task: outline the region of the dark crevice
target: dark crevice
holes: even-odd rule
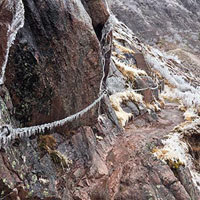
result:
[[[99,41],[101,40],[102,36],[102,32],[104,25],[105,24],[98,24],[98,25],[94,27],[95,32]]]

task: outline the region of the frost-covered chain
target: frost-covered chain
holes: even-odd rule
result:
[[[148,89],[153,90],[157,90],[159,86],[157,83],[156,87],[151,88],[153,87],[149,87],[138,89],[134,89],[131,91],[138,92],[148,90]]]
[[[103,44],[103,40],[108,38],[111,31],[112,31],[113,27],[111,21],[111,17],[109,17],[104,26],[102,30],[102,35],[100,43],[102,46],[101,47],[102,51],[101,52],[101,56],[102,72],[102,78],[100,84],[100,89],[99,93],[100,93],[104,90],[106,89],[107,91],[106,86],[104,86],[105,70],[105,63],[106,65],[105,57],[108,52],[109,52],[112,47],[112,43],[110,39],[110,42],[107,44],[103,45],[101,44]],[[100,110],[101,106],[101,102],[99,102],[98,112],[99,116],[101,114]]]
[[[110,42],[107,44],[102,46],[101,49],[102,47],[101,58],[102,70],[103,73],[102,78],[100,84],[100,92],[104,89],[103,86],[103,81],[105,77],[105,55],[109,52],[112,47],[112,43],[110,39]],[[113,28],[113,26],[111,22],[111,15],[106,22],[102,30],[102,35],[101,39],[100,44],[103,44],[103,40],[106,39],[112,30]]]
[[[1,127],[0,132],[0,147],[15,139],[15,138],[28,137],[29,137],[36,134],[43,133],[46,131],[49,131],[56,127],[62,126],[69,122],[71,122],[75,120],[80,118],[83,115],[92,109],[95,105],[101,101],[103,97],[107,94],[107,90],[104,90],[98,98],[91,104],[89,106],[78,112],[61,120],[55,121],[51,123],[48,123],[40,125],[28,127],[20,128],[12,128],[12,126],[10,125],[5,125]]]
[[[102,68],[103,74],[100,85],[100,89],[99,96],[94,102],[84,109],[73,115],[67,117],[61,120],[56,121],[49,123],[44,124],[35,126],[20,128],[14,128],[10,125],[4,125],[0,127],[0,147],[17,138],[25,137],[29,137],[36,134],[43,133],[46,131],[51,130],[56,127],[62,126],[69,122],[71,122],[79,118],[93,108],[96,104],[100,103],[100,102],[107,93],[107,91],[103,86],[103,80],[105,76],[104,70],[105,66],[105,59],[104,57],[106,53],[110,50],[111,46],[110,42],[109,44],[104,47],[103,46],[101,58],[102,58]],[[109,18],[103,30],[102,39],[108,36],[112,28]],[[3,82],[5,67],[4,67],[2,71],[2,76],[0,79],[1,82],[4,83]],[[21,18],[23,23],[19,24],[20,25],[18,28],[16,27],[17,32],[23,25],[24,21],[24,17],[22,18]],[[22,6],[22,14],[24,14],[23,2],[22,5],[20,0],[18,5],[17,3],[17,6]],[[16,34],[11,38],[13,38],[11,42],[13,41],[16,35]],[[7,55],[9,51],[9,49],[8,48]],[[17,15],[17,20],[19,19]],[[11,47],[10,46],[11,44],[7,46]],[[5,65],[6,67],[6,63],[5,61]]]
[[[1,86],[4,82],[4,79],[6,67],[8,59],[9,52],[11,45],[12,45],[19,30],[21,28],[24,26],[24,19],[25,21],[24,14],[24,6],[22,0],[15,0],[17,1],[10,0],[12,1],[8,1],[8,8],[6,8],[10,10],[10,12],[13,12],[13,18],[10,25],[8,30],[7,33],[8,38],[7,41],[7,46],[6,53],[3,64],[1,67],[1,69],[0,84]]]

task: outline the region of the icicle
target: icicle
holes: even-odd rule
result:
[[[36,130],[38,129],[34,127],[32,130],[32,135],[36,135],[38,130]]]
[[[12,135],[10,135],[7,137],[7,140],[9,143],[12,139]]]
[[[28,129],[25,135],[27,136],[25,137],[29,137],[29,131]]]
[[[32,136],[32,128],[30,128],[28,137]]]
[[[23,138],[24,134],[24,132],[20,132],[19,137],[22,138]]]
[[[44,134],[45,134],[45,126],[43,124],[41,127]]]
[[[16,133],[12,132],[14,133],[10,135],[11,137],[11,141],[15,139],[16,137]]]
[[[55,121],[51,123],[39,125],[37,126],[28,127],[20,128],[13,129],[10,125],[5,125],[6,131],[5,129],[1,131],[0,144],[2,146],[6,144],[8,142],[18,137],[21,138],[25,137],[29,137],[32,135],[38,134],[40,133],[44,133],[48,131],[48,129],[51,130],[55,127],[62,126],[68,122],[78,119],[82,116],[98,103],[99,103],[104,96],[107,92],[105,90],[94,102],[84,109],[73,115],[67,117],[61,120]],[[10,131],[10,135],[6,136]]]
[[[3,136],[3,145],[7,144],[6,143],[6,138],[7,137]]]

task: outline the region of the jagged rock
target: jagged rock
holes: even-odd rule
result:
[[[103,176],[108,174],[108,170],[105,164],[101,159],[100,157],[96,152],[96,141],[95,136],[91,128],[87,127],[86,127],[73,137],[73,144],[77,151],[78,153],[79,151],[82,155],[79,156],[83,159],[84,157],[85,159],[85,164],[87,164],[89,160],[91,163],[89,175],[90,177],[99,178]],[[86,150],[87,148],[87,152]]]
[[[126,84],[125,80],[122,79],[122,78],[114,76],[110,76],[112,77],[108,77],[107,80],[107,86],[109,90],[109,93],[112,94],[119,92],[122,92],[126,90]]]
[[[92,128],[88,126],[81,127],[77,130],[60,129],[59,133],[48,134],[45,129],[44,136],[16,139],[12,145],[0,150],[0,199],[47,200],[88,200],[131,199],[144,200],[148,199],[173,200],[199,200],[199,194],[190,174],[187,168],[183,166],[176,168],[160,161],[152,153],[167,133],[183,121],[182,114],[176,106],[171,107],[167,105],[160,113],[159,120],[153,125],[149,123],[157,116],[153,112],[149,114],[143,104],[136,105],[131,102],[126,102],[126,111],[143,115],[135,118],[136,122],[128,125],[123,132],[119,126],[116,115],[109,103],[109,99],[106,95],[100,105],[98,123],[95,124],[97,115],[94,110],[81,120],[80,124],[93,124]],[[101,54],[105,57],[105,77],[109,77],[108,86],[111,79],[120,90],[127,85],[121,74],[111,62],[112,68],[109,72],[112,37],[112,31],[105,32],[101,45],[96,36],[100,37],[96,27],[107,20],[107,13],[103,1],[85,1],[84,8],[80,1],[43,1],[23,0],[26,11],[26,25],[19,33],[10,54],[6,77],[6,85],[11,93],[16,111],[15,116],[18,120],[26,125],[46,122],[62,118],[79,110],[91,103],[97,96],[102,75]],[[138,80],[138,87],[155,87],[153,80],[145,76]],[[6,98],[4,107],[10,107],[7,92],[3,87],[0,91],[1,100]],[[152,102],[153,92],[144,94],[147,103]],[[124,55],[131,60],[130,64],[136,63],[131,55]],[[123,86],[116,82],[123,80]],[[105,51],[104,45],[109,46]],[[103,16],[96,16],[99,12]],[[194,145],[198,147],[197,141]],[[193,142],[194,137],[189,142]]]
[[[132,110],[124,104],[119,105],[122,107],[123,111],[125,111],[127,113],[132,113]]]
[[[91,127],[83,127],[70,135],[69,133],[62,134],[45,135],[42,137],[53,137],[56,142],[55,151],[59,156],[59,160],[53,159],[52,154],[44,149],[52,148],[50,143],[40,138],[28,139],[20,141],[20,145],[14,145],[6,149],[4,153],[1,150],[0,157],[0,198],[7,197],[7,199],[17,199],[18,197],[24,200],[33,199],[52,199],[52,200],[56,199],[60,200],[81,198],[85,197],[88,200],[89,192],[80,190],[82,189],[80,188],[89,187],[92,179],[98,179],[106,176],[109,174],[104,158],[107,153],[111,148],[111,144],[116,136],[114,132],[118,132],[118,130],[113,129],[113,124],[105,116],[105,124],[98,124],[97,134],[105,133],[105,141],[102,141],[105,149],[101,149],[102,145],[98,142],[94,133]],[[63,166],[61,158],[69,162],[69,165]]]
[[[133,116],[138,116],[140,114],[139,110],[136,105],[132,102],[129,101],[127,102],[126,103],[121,105],[122,109],[126,112],[128,113],[132,113],[135,115]]]
[[[111,60],[109,72],[108,76],[111,77],[109,76],[114,76],[122,79],[122,82],[125,83],[124,77],[120,71],[119,71],[115,65],[112,60]]]
[[[162,85],[165,84],[161,82],[160,85],[155,84],[151,77],[147,76],[148,77],[142,77],[142,80],[146,82],[149,87],[150,87],[154,97],[157,99],[159,99],[159,87],[160,87],[162,91],[164,86]]]
[[[110,101],[108,97],[106,96],[105,96],[102,102],[101,109],[102,107],[102,113],[105,113],[108,118],[112,123],[116,125],[116,126],[119,130],[120,131],[121,131],[121,127],[118,120],[114,110],[113,109],[110,103]]]
[[[126,81],[124,77],[121,72],[120,72],[112,61],[111,60],[108,76],[106,80],[106,87],[107,87],[110,94],[113,94],[117,92],[122,92],[126,90]]]
[[[139,111],[136,105],[132,102],[127,102],[126,104],[131,110],[134,115],[134,116],[138,116],[139,115]]]
[[[136,61],[137,67],[138,68],[143,70],[150,76],[152,72],[151,68],[147,64],[145,60],[144,55],[141,53],[135,53],[134,56]]]
[[[81,3],[77,1],[75,2],[68,1],[67,4],[64,0],[54,1],[40,1],[27,0],[23,1],[25,8],[25,25],[20,31],[17,36],[15,43],[12,47],[10,54],[6,72],[6,86],[10,92],[15,111],[14,117],[24,125],[35,125],[50,122],[61,119],[77,112],[86,107],[90,104],[98,97],[100,81],[102,77],[102,67],[100,53],[100,46],[92,25],[91,19]],[[73,123],[73,126],[83,124],[94,124],[97,118],[97,114],[96,109],[91,112],[86,114],[79,123]],[[100,8],[93,6],[93,12]]]
[[[141,93],[144,97],[144,101],[147,103],[152,103],[153,99],[153,97],[151,89],[149,89],[149,85],[142,79],[139,77],[137,77],[135,81],[136,88],[140,89],[144,89],[145,90],[141,91]]]
[[[146,155],[140,155],[143,160],[145,156],[145,161],[152,163],[146,166],[146,164],[142,165],[140,162],[145,163],[139,159],[137,159],[137,165],[141,165],[139,166],[128,164],[124,167],[123,174],[120,181],[121,183],[120,188],[121,188],[115,196],[115,200],[122,199],[157,199],[157,198],[165,200],[175,199],[180,200],[187,200],[191,199],[190,195],[187,192],[176,177],[168,166],[160,163],[157,161],[146,161],[151,158]],[[194,199],[199,198],[196,195]],[[144,184],[139,184],[142,182]],[[137,173],[134,172],[137,170]]]
[[[145,76],[141,77],[137,77],[135,81],[136,87],[139,89],[143,89],[147,88],[146,90],[142,91],[141,92],[141,93],[144,97],[144,101],[147,103],[152,103],[153,99],[154,101],[154,96],[157,100],[159,97],[159,87],[157,87],[157,86],[149,76]]]
[[[147,108],[145,108],[143,104],[139,103],[138,106],[141,116],[142,115],[148,112]]]
[[[178,177],[180,181],[185,188],[188,193],[188,195],[189,193],[192,199],[197,199],[200,194],[200,193],[195,186],[193,182],[192,180],[191,182],[191,178],[192,176],[189,169],[187,168],[183,168],[185,167],[180,166],[177,170]]]

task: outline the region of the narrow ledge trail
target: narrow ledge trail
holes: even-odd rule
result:
[[[168,165],[157,159],[153,155],[150,150],[152,144],[161,144],[161,140],[166,136],[178,125],[184,121],[183,113],[178,108],[178,104],[168,102],[163,109],[159,112],[157,121],[152,123],[146,122],[146,124],[138,124],[147,119],[144,116],[134,119],[127,124],[124,130],[124,133],[117,136],[108,151],[101,157],[105,157],[103,161],[106,165],[108,169],[108,174],[98,179],[88,179],[89,186],[82,189],[90,194],[92,189],[92,199],[102,199],[119,200],[132,199],[137,200],[144,199],[150,199],[150,197],[154,197],[156,199],[166,200],[171,199],[189,200],[191,195],[187,193],[185,188],[175,175]]]
[[[140,117],[135,123],[133,118],[133,122],[128,124],[125,129],[125,138],[133,142],[131,143],[135,144],[136,149],[140,150],[146,143],[152,142],[152,140],[157,139],[161,139],[171,131],[172,131],[174,127],[178,125],[184,121],[183,114],[178,108],[178,104],[172,103],[166,103],[165,108],[161,110],[158,114],[158,121],[151,124],[147,124],[138,128],[137,125],[138,125],[137,121],[139,121],[141,117]]]

